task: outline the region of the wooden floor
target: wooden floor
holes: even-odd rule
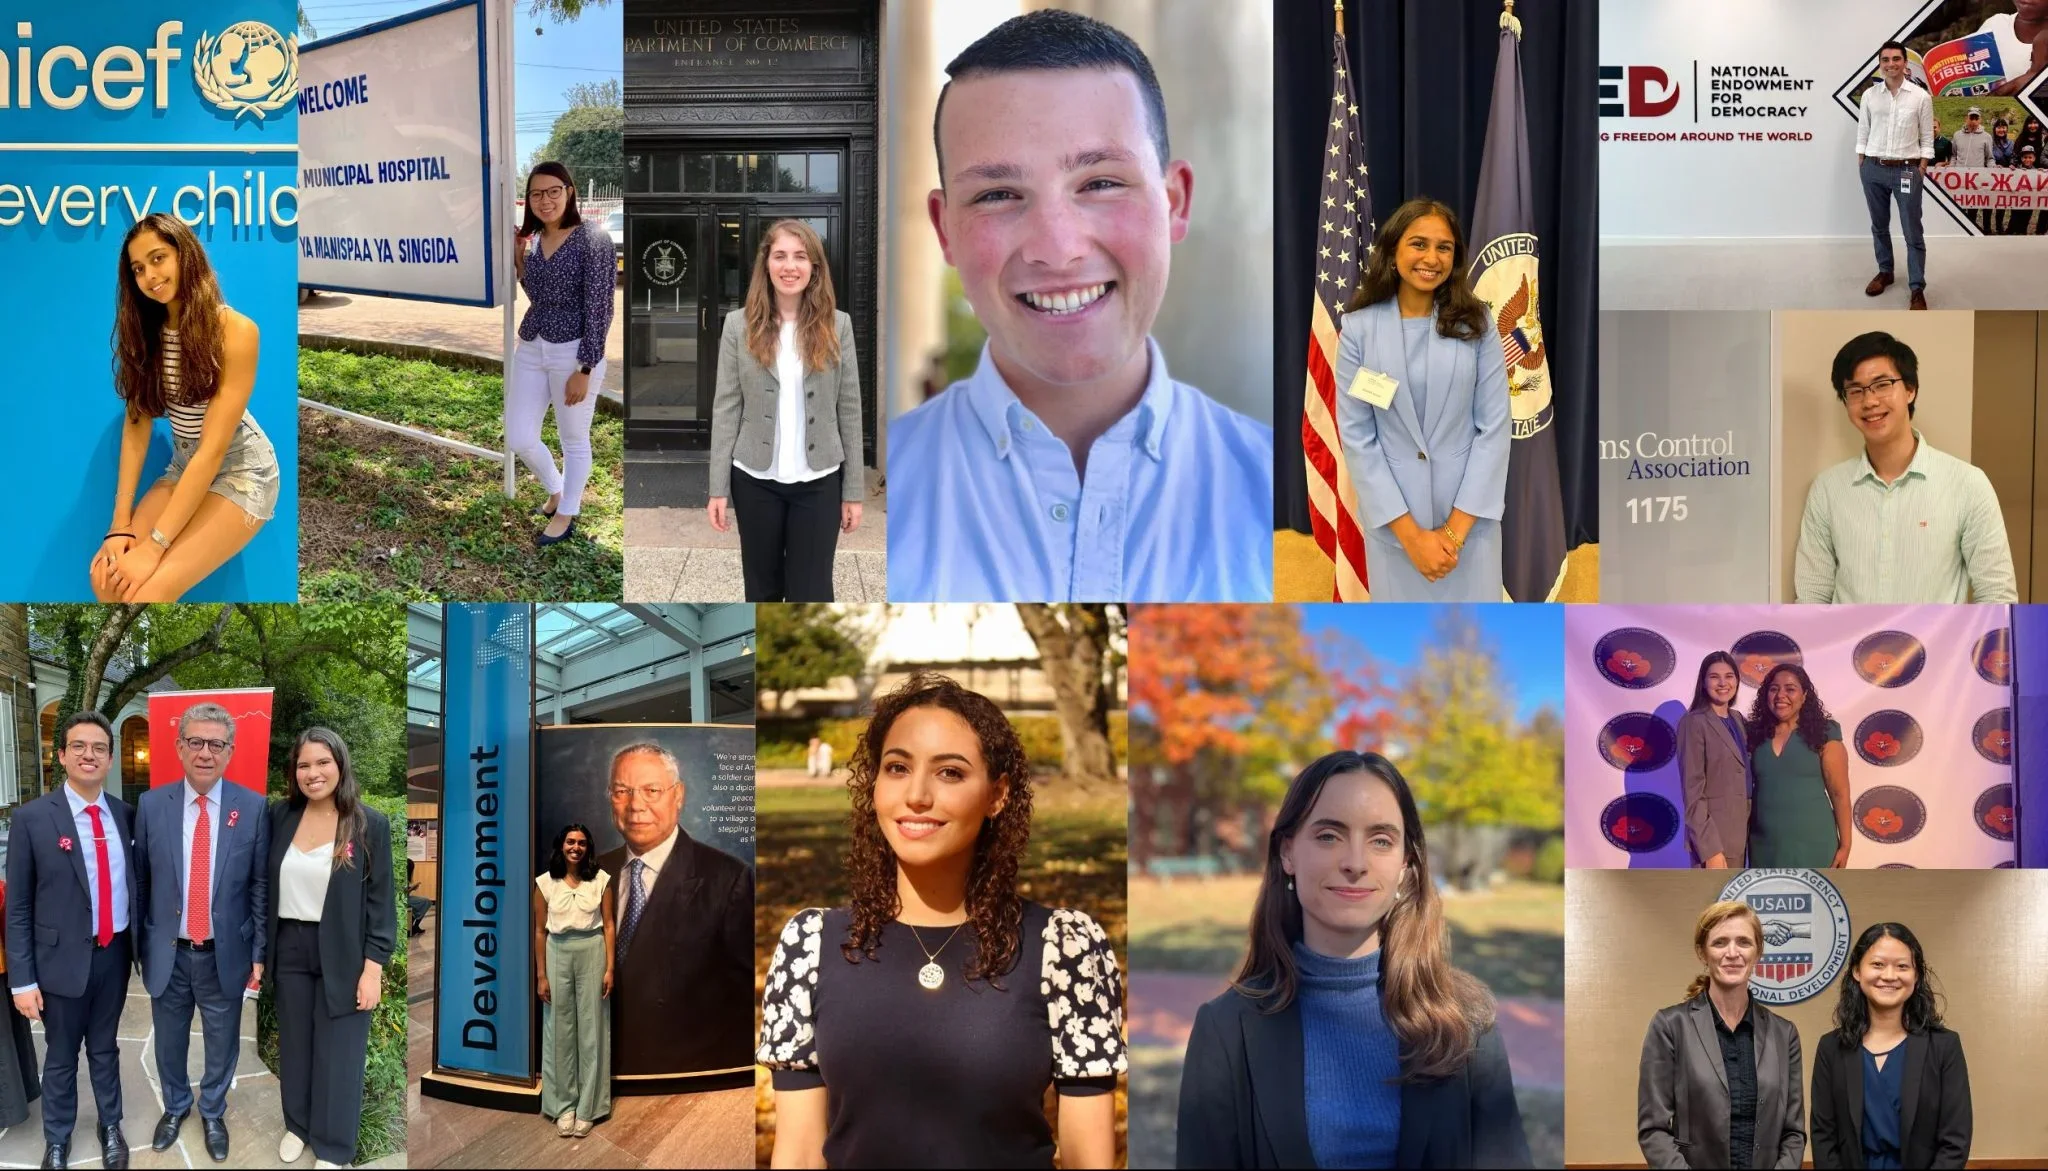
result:
[[[582,1141],[556,1137],[554,1124],[539,1116],[472,1107],[421,1096],[417,1076],[431,1067],[433,956],[430,933],[410,941],[408,1068],[412,1078],[409,1095],[408,1163],[409,1167],[612,1168],[751,1167],[754,1156],[754,1091],[749,1087],[687,1095],[614,1097],[614,1113]]]
[[[1330,560],[1322,554],[1311,536],[1290,531],[1279,531],[1274,534],[1276,602],[1328,602],[1333,600],[1334,569]],[[1599,565],[1597,544],[1585,544],[1567,554],[1566,572],[1556,601],[1568,603],[1598,602]]]

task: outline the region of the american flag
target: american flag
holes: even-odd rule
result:
[[[1338,0],[1334,41],[1331,116],[1320,163],[1323,173],[1318,209],[1316,272],[1302,430],[1313,532],[1318,547],[1335,564],[1335,601],[1365,601],[1368,594],[1363,532],[1336,422],[1338,325],[1346,302],[1356,289],[1376,228],[1366,182],[1368,175],[1355,98],[1348,68],[1342,2]]]

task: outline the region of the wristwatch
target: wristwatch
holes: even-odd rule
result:
[[[592,373],[592,366],[588,364],[579,364],[579,371],[580,373],[587,376]]]
[[[165,550],[169,548],[170,540],[161,533],[160,529],[152,528],[149,535],[151,540],[161,548]]]

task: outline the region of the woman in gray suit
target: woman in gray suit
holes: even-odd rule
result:
[[[1741,681],[1735,661],[1727,651],[1714,651],[1702,661],[1690,710],[1681,717],[1676,730],[1687,837],[1695,865],[1713,869],[1743,868],[1749,817],[1749,765],[1747,727],[1734,705]]]
[[[813,227],[801,220],[784,219],[763,231],[745,304],[726,318],[722,335],[712,419],[709,520],[718,532],[739,523],[745,596],[749,602],[830,602],[837,532],[853,532],[861,520],[863,492],[861,396],[850,315],[838,311],[823,244]]]
[[[1695,928],[1695,951],[1706,971],[1694,979],[1682,1003],[1657,1011],[1648,1030],[1641,1055],[1638,1090],[1639,1147],[1652,1168],[1800,1168],[1805,1145],[1800,1042],[1795,1026],[1752,1000],[1748,984],[1761,950],[1763,931],[1755,910],[1742,901],[1721,901],[1704,910]]]
[[[1363,524],[1369,584],[1373,601],[1503,601],[1500,530],[1511,440],[1509,394],[1503,351],[1488,310],[1469,285],[1466,243],[1454,212],[1434,200],[1419,197],[1402,205],[1381,227],[1359,287],[1343,319],[1337,368],[1339,429]]]

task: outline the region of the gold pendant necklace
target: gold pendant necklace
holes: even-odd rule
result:
[[[944,969],[936,963],[936,954],[945,948],[965,925],[963,920],[936,950],[926,948],[915,926],[904,923],[912,932],[921,950],[924,950],[928,961],[918,972],[918,980],[921,986],[928,990],[936,990],[943,984],[945,976]]]

